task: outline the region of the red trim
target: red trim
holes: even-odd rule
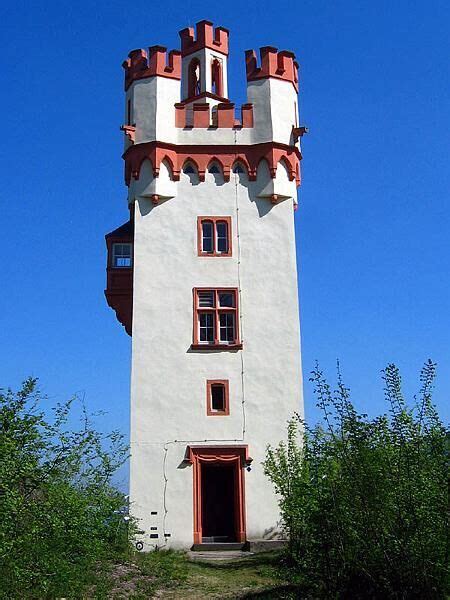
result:
[[[235,530],[236,540],[240,543],[244,543],[246,539],[245,483],[245,467],[253,461],[248,455],[248,445],[237,445],[235,446],[188,446],[187,451],[188,455],[187,459],[193,466],[193,507],[194,511],[193,528],[193,536],[194,544],[202,543],[202,519],[201,468],[203,464],[214,463],[235,464]]]
[[[207,380],[206,384],[206,400],[207,416],[227,416],[230,414],[229,401],[229,380]],[[211,389],[213,385],[220,385],[224,387],[224,410],[214,410],[212,407],[212,389]]]
[[[221,102],[217,105],[213,107],[206,103],[194,103],[192,106],[194,114],[193,122],[188,123],[187,114],[187,106],[186,102],[175,103],[175,127],[183,128],[202,127],[227,128],[250,128],[254,126],[253,111],[253,104],[244,104],[241,108],[241,120],[235,118],[235,105],[228,100],[225,102]],[[196,120],[196,110],[204,111],[201,120]]]
[[[194,32],[194,28],[190,27],[184,29],[179,32],[181,43],[181,53],[183,57],[202,49],[209,48],[227,56],[228,54],[228,40],[229,34],[228,30],[222,27],[218,27],[214,28],[212,22],[206,20],[202,20],[196,24],[196,32]]]
[[[193,127],[206,128],[210,126],[210,116],[209,105],[204,103],[193,103]]]
[[[196,164],[198,168],[199,181],[204,181],[206,169],[213,155],[221,165],[225,181],[229,180],[232,167],[238,161],[246,167],[249,181],[255,181],[259,162],[264,158],[268,163],[271,177],[275,179],[277,164],[283,158],[288,169],[289,179],[300,184],[300,166],[301,154],[298,147],[272,142],[250,145],[178,145],[155,141],[130,146],[123,155],[125,162],[125,175],[126,185],[130,184],[132,176],[138,180],[141,165],[146,158],[151,161],[154,177],[158,177],[161,162],[165,159],[169,162],[172,168],[172,177],[175,181],[179,180],[181,168],[186,161],[190,160]]]
[[[120,128],[121,132],[122,130],[128,138],[133,145],[135,141],[135,137],[136,127],[131,125],[122,125]]]
[[[197,344],[193,343],[190,347],[191,350],[203,350],[207,351],[212,350],[222,350],[233,351],[240,350],[244,347],[242,343],[230,344],[225,344],[221,343],[215,344],[199,343]]]
[[[178,105],[182,105],[189,104],[199,99],[204,98],[208,98],[216,100],[218,100],[223,103],[230,102],[230,100],[226,98],[217,95],[211,92],[205,91],[198,94],[200,95],[189,97],[176,104],[176,106]]]
[[[146,49],[138,49],[134,50],[129,53],[129,58],[122,63],[125,73],[125,90],[127,90],[133,82],[137,80],[155,76],[160,76],[174,79],[181,80],[181,53],[177,50],[171,50],[167,56],[167,48],[160,46],[151,46],[148,51],[148,55]]]
[[[203,257],[232,257],[232,250],[231,217],[203,216],[199,216],[197,219],[197,255]],[[213,252],[208,253],[202,250],[202,221],[209,221],[213,223]],[[228,252],[217,252],[216,228],[217,222],[222,222],[227,222]]]
[[[239,299],[238,288],[231,288],[223,287],[217,288],[205,287],[193,288],[193,342],[190,349],[198,349],[207,350],[212,349],[229,350],[233,350],[242,348],[239,333]],[[211,343],[199,341],[199,326],[198,322],[200,313],[209,313],[214,315],[214,342]],[[225,343],[220,341],[220,321],[219,314],[229,313],[234,314],[234,328],[235,338],[232,343]],[[198,292],[210,291],[214,293],[214,307],[200,307],[198,304]],[[219,307],[219,292],[232,292],[234,295],[234,307]]]
[[[254,50],[249,50],[245,52],[246,64],[247,81],[269,78],[275,78],[291,82],[298,93],[298,64],[293,53],[285,50],[278,52],[277,48],[267,46],[260,48],[261,66],[257,68],[257,58]]]

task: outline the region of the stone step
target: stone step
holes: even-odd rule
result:
[[[238,551],[243,550],[246,545],[245,543],[240,543],[218,542],[213,542],[209,543],[205,543],[195,544],[192,547],[192,551],[196,552],[200,552],[221,551]]]

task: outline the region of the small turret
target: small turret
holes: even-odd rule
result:
[[[245,54],[247,81],[252,81],[262,79],[273,78],[291,82],[298,94],[298,64],[295,59],[295,55],[292,52],[285,50],[278,52],[277,48],[268,46],[260,48],[261,66],[257,68],[257,60],[255,50],[247,50]]]
[[[203,20],[196,24],[196,37],[193,28],[187,28],[180,31],[182,64],[182,85],[181,98],[183,102],[188,103],[202,99],[205,103],[207,99],[214,105],[227,99],[228,91],[227,80],[228,30],[222,27],[214,28],[211,22]]]
[[[142,49],[137,49],[130,52],[128,59],[123,62],[123,67],[125,71],[125,90],[127,90],[134,81],[155,76],[160,76],[180,80],[181,78],[181,52],[177,50],[171,50],[167,56],[167,48],[156,45],[149,48],[148,55],[146,50]]]
[[[245,54],[246,61],[247,91],[248,101],[254,105],[255,125],[256,136],[263,141],[268,137],[275,142],[287,144],[293,146],[297,142],[298,137],[293,136],[293,130],[298,127],[299,123],[297,98],[298,94],[298,64],[293,53],[287,50],[279,51],[273,47],[268,46],[260,48],[261,64],[258,68],[255,50],[247,50]]]

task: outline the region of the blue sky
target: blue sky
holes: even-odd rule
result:
[[[420,366],[429,356],[438,362],[438,382],[435,399],[445,420],[449,418],[450,366],[449,325],[449,116],[448,37],[445,26],[450,15],[448,1],[315,1],[242,4],[234,0],[215,6],[201,2],[63,2],[11,3],[3,8],[2,73],[4,84],[0,99],[4,121],[1,168],[2,262],[0,385],[15,386],[29,374],[37,376],[52,401],[82,392],[90,409],[109,411],[101,426],[128,429],[130,341],[104,300],[105,270],[104,234],[126,220],[122,154],[123,75],[121,64],[130,49],[157,44],[178,48],[178,30],[205,18],[230,29],[229,97],[239,103],[245,101],[244,50],[269,44],[294,51],[301,65],[301,122],[311,129],[303,144],[303,182],[296,222],[298,240],[304,379],[317,359],[332,377],[336,358],[340,358],[344,375],[359,407],[374,415],[384,409],[380,371],[391,360],[401,367],[407,393],[416,391]],[[313,422],[317,417],[309,383],[305,384],[306,414]]]

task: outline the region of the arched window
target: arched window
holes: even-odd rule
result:
[[[201,74],[200,63],[198,59],[195,58],[191,60],[188,69],[188,96],[189,98],[197,96],[201,93]]]
[[[222,97],[223,96],[222,73],[222,64],[216,57],[211,64],[211,78],[212,84],[211,89],[212,93]]]

